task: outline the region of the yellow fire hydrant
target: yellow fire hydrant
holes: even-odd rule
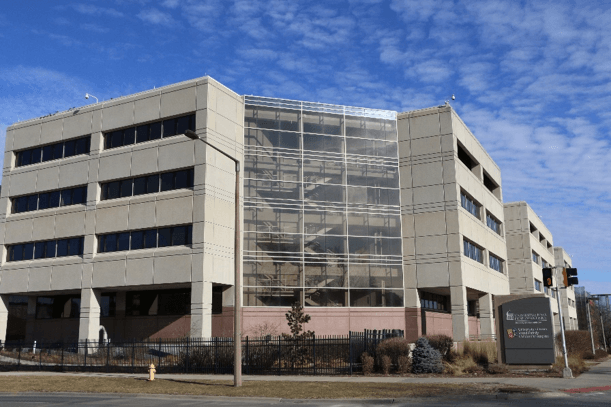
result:
[[[147,381],[154,381],[154,377],[156,372],[155,366],[154,364],[150,364],[149,369],[148,367],[149,377]]]

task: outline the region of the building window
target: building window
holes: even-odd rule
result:
[[[440,311],[445,312],[449,311],[449,297],[444,295],[435,294],[426,292],[420,292],[420,300],[421,308],[424,309],[434,311]]]
[[[535,279],[535,289],[540,292],[541,290],[541,282]]]
[[[544,289],[544,293],[547,295],[549,295],[549,287],[545,286]]]
[[[12,198],[12,213],[20,213],[71,205],[84,204],[86,203],[87,195],[87,186],[81,186],[66,189],[58,190]]]
[[[479,219],[480,217],[480,208],[481,206],[472,198],[467,195],[462,191],[461,192],[461,204],[463,208],[467,210],[471,214]]]
[[[80,314],[80,297],[78,296],[60,295],[62,296],[37,297],[36,314],[36,319],[74,318],[79,318]]]
[[[193,187],[194,169],[187,169],[169,172],[161,173],[115,181],[107,182],[101,184],[101,200],[106,200],[155,193],[162,191],[166,191]]]
[[[483,263],[483,260],[482,249],[471,242],[465,239],[463,239],[464,253],[464,255],[478,262]]]
[[[41,241],[17,244],[7,245],[7,262],[27,260],[71,256],[83,256],[84,237],[74,237],[65,239]]]
[[[118,130],[111,131],[104,134],[104,149],[108,149],[159,139],[185,133],[186,130],[190,130],[195,131],[195,114],[183,116],[141,125]]]
[[[498,234],[501,235],[501,222],[488,212],[486,215],[486,222],[487,226]]]
[[[126,293],[126,315],[129,316],[186,315],[190,314],[191,302],[191,289],[176,289],[174,290],[136,291],[130,291]]]
[[[467,302],[467,312],[469,316],[478,316],[478,302],[474,300]]]
[[[112,317],[116,316],[116,293],[101,293],[100,312],[100,317]]]
[[[478,162],[474,159],[471,156],[463,146],[459,143],[457,145],[457,155],[460,161],[472,171],[478,164]]]
[[[183,225],[171,227],[148,229],[135,231],[98,235],[98,253],[144,249],[171,246],[187,246],[191,245],[192,239],[192,225]]]
[[[532,251],[532,258],[533,262],[534,262],[538,264],[539,264],[540,256],[534,251]]]
[[[546,262],[542,257],[541,260],[542,268],[546,268],[550,267],[550,264]]]
[[[499,258],[491,254],[489,254],[489,262],[490,268],[491,268],[501,273],[503,273],[503,261]]]
[[[552,298],[556,298],[556,293],[552,288],[551,293]]]
[[[30,165],[69,157],[84,154],[89,154],[90,150],[90,135],[58,143],[56,143],[29,149],[16,152],[16,167]]]

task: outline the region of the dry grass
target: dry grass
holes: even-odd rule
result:
[[[489,384],[434,384],[316,382],[264,381],[246,381],[242,387],[234,388],[231,381],[168,380],[164,379],[148,382],[144,379],[99,377],[59,376],[0,376],[0,392],[67,392],[144,394],[228,396],[247,397],[261,397],[303,399],[383,398],[422,397],[438,396],[442,394],[447,397],[462,395],[491,394],[499,393],[501,386],[504,392],[508,386]]]
[[[484,341],[479,342],[475,342],[463,341],[462,348],[460,354],[464,356],[469,356],[477,363],[481,365],[491,363],[497,363],[497,347],[496,342]]]
[[[587,366],[581,355],[569,355],[568,360],[569,366],[573,374],[574,375],[578,375],[588,370]],[[562,372],[562,370],[565,366],[563,357],[557,357],[555,362],[550,370],[553,372]]]

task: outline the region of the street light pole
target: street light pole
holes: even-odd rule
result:
[[[241,317],[242,312],[241,305],[241,269],[240,246],[241,241],[240,230],[240,184],[239,180],[240,168],[240,161],[214,146],[198,136],[193,130],[186,130],[185,135],[194,140],[199,140],[225,156],[235,163],[235,220],[234,265],[235,270],[234,283],[235,302],[234,311],[234,387],[242,387],[242,374]]]

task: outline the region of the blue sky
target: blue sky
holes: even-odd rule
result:
[[[611,122],[611,4],[607,2],[528,1],[372,0],[285,1],[277,0],[121,0],[87,1],[40,1],[6,2],[0,10],[0,137],[4,139],[6,127],[14,122],[84,105],[86,91],[104,100],[209,74],[238,93],[407,111],[437,105],[456,94],[455,109],[502,169],[504,201],[527,200],[553,234],[554,243],[572,255],[583,285],[593,293],[611,293],[611,140],[609,134]]]

